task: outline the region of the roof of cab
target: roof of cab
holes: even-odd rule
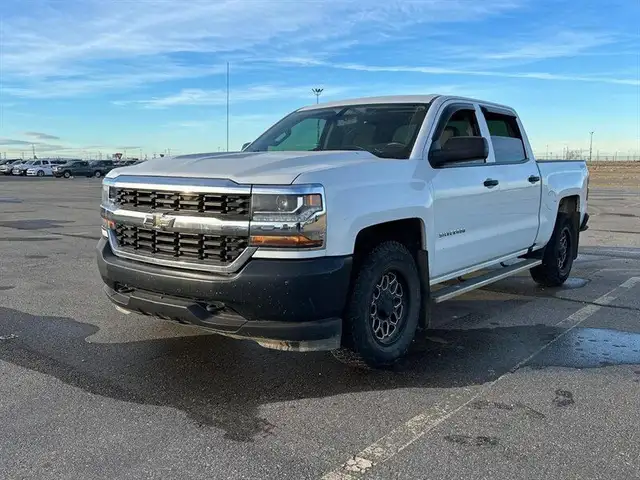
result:
[[[427,95],[405,95],[385,96],[365,97],[341,100],[316,104],[305,106],[299,109],[298,111],[312,110],[320,108],[328,108],[353,105],[374,104],[414,103],[432,103],[437,97],[444,101],[452,99],[471,102],[476,102],[509,110],[513,110],[511,107],[487,101],[464,97],[446,95],[432,94]]]

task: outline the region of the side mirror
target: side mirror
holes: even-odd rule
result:
[[[246,147],[248,147],[251,143],[252,142],[247,142],[243,144],[241,150],[242,151],[244,151]]]
[[[485,160],[489,153],[488,143],[485,137],[450,137],[440,149],[432,150],[429,155],[429,159],[433,166],[438,167],[448,163],[472,161],[477,160]]]

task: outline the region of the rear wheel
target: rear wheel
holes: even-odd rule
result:
[[[332,352],[338,360],[351,365],[365,367],[377,367],[389,365],[405,355],[414,337],[419,317],[421,297],[420,279],[415,261],[408,249],[401,242],[387,241],[374,248],[362,263],[355,277],[344,317],[343,334],[343,348]]]
[[[100,178],[102,175],[103,174],[99,171],[95,171],[93,176],[96,178]]]
[[[562,285],[570,275],[577,246],[577,239],[578,233],[573,222],[568,214],[564,213],[559,213],[553,234],[547,246],[546,246],[541,265],[533,268],[530,271],[532,278],[540,285],[548,287],[556,287]]]

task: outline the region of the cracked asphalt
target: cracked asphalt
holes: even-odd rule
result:
[[[408,357],[391,370],[362,372],[346,368],[324,353],[301,354],[266,350],[254,344],[208,334],[195,328],[116,312],[103,295],[95,261],[95,248],[99,235],[99,182],[92,179],[29,179],[0,177],[0,478],[14,479],[214,479],[452,479],[585,479],[640,478],[640,191],[617,189],[590,189],[591,228],[581,237],[581,252],[568,285],[559,289],[538,288],[526,275],[511,278],[434,307],[434,329],[416,341]]]

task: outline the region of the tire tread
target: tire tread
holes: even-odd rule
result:
[[[384,367],[392,364],[405,355],[408,350],[416,330],[418,321],[420,300],[420,279],[415,261],[412,255],[405,245],[396,241],[385,241],[372,249],[362,263],[355,277],[344,317],[343,347],[333,352],[334,357],[344,363],[357,368]],[[394,261],[405,262],[413,278],[405,280],[411,284],[412,280],[416,284],[407,286],[413,290],[412,295],[415,303],[412,307],[415,318],[408,317],[402,340],[392,346],[392,350],[385,355],[374,350],[368,343],[363,330],[360,310],[364,297],[370,297],[369,288],[371,277],[378,274],[380,262]],[[407,341],[406,335],[410,335],[411,339]]]
[[[530,269],[530,274],[533,280],[540,285],[546,287],[557,287],[562,285],[570,275],[571,268],[565,277],[557,267],[555,256],[555,244],[559,233],[568,223],[571,230],[576,230],[572,228],[573,224],[568,214],[563,213],[559,213],[556,222],[552,236],[545,250],[542,260],[542,264]],[[575,244],[577,232],[572,231],[571,247],[575,249]],[[569,252],[570,258],[573,258],[573,252]]]

